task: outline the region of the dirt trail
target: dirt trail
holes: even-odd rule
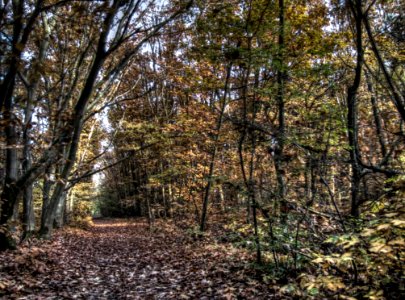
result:
[[[56,233],[54,239],[44,244],[33,244],[22,247],[17,251],[0,254],[0,299],[7,299],[268,299],[273,297],[268,285],[255,280],[255,272],[248,266],[246,254],[228,244],[217,244],[210,241],[195,241],[188,235],[173,226],[158,224],[152,232],[144,220],[99,220],[89,231],[69,229]]]

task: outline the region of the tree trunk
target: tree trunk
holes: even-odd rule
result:
[[[63,169],[57,182],[43,219],[43,223],[41,225],[40,234],[46,237],[51,234],[53,227],[53,221],[55,217],[57,207],[62,195],[65,190],[67,181],[75,162],[80,140],[80,136],[83,128],[84,117],[88,103],[93,93],[94,86],[100,71],[107,56],[113,52],[107,52],[106,47],[107,42],[111,29],[114,17],[115,17],[118,10],[119,1],[114,1],[104,20],[97,46],[95,56],[82,90],[73,112],[69,126],[64,129],[64,133],[70,138],[68,146],[68,151],[67,158],[63,166]]]
[[[0,202],[1,206],[0,213],[1,213],[0,222],[0,226],[4,228],[0,232],[1,249],[15,248],[15,242],[13,241],[9,232],[10,228],[8,224],[14,214],[18,198],[20,192],[17,183],[18,162],[17,149],[17,138],[16,127],[17,121],[13,112],[13,97],[6,97],[4,105],[4,114],[3,112],[5,126],[6,150],[5,176],[3,189]]]
[[[66,190],[65,192],[63,192],[61,196],[58,204],[56,209],[54,221],[54,227],[58,228],[62,228],[64,224],[64,216],[66,204],[67,194]]]
[[[39,76],[35,73],[38,72],[38,67],[42,65],[49,45],[49,40],[50,30],[45,16],[43,16],[43,24],[45,35],[44,39],[41,42],[39,49],[38,57],[36,63],[32,72],[29,76],[31,80],[28,83],[27,91],[28,95],[24,115],[25,115],[24,120],[25,125],[23,133],[23,160],[22,169],[25,174],[32,166],[30,142],[30,132],[33,110],[33,103],[36,98],[38,86],[38,80]],[[35,229],[35,221],[33,197],[33,187],[31,183],[25,187],[23,194],[23,223],[24,237],[30,236]]]
[[[284,0],[279,0],[279,32],[278,37],[277,72],[277,94],[276,96],[278,108],[278,131],[276,137],[276,144],[274,154],[274,163],[278,187],[277,195],[280,206],[280,220],[284,225],[287,220],[287,202],[285,196],[286,192],[285,181],[285,167],[283,166],[285,137],[285,110],[284,87],[285,78],[286,74],[284,61],[285,41],[284,43],[285,33],[285,20],[284,22],[285,13]]]
[[[359,21],[364,23],[367,35],[371,44],[372,51],[376,57],[378,64],[382,71],[390,92],[392,96],[392,100],[397,109],[397,110],[401,117],[403,122],[405,119],[405,99],[398,90],[392,78],[389,73],[378,48],[372,32],[368,16],[366,15],[364,16],[362,12],[358,16]],[[361,10],[361,2],[359,5]],[[355,5],[357,5],[358,0]],[[356,23],[358,22],[356,19]],[[356,28],[358,27],[356,24]]]
[[[30,185],[24,190],[23,199],[23,216],[24,220],[23,224],[24,236],[26,237],[32,235],[32,234],[35,230],[35,220],[34,209],[33,194],[33,190],[32,185]]]
[[[72,218],[73,209],[75,198],[75,194],[73,190],[74,189],[72,189],[67,192],[67,193],[65,201],[65,205],[63,215],[63,222],[64,224],[68,224],[71,222]]]
[[[45,212],[45,216],[41,225],[40,234],[43,236],[47,237],[51,234],[53,227],[53,221],[55,217],[57,207],[64,191],[66,186],[66,182],[74,165],[76,159],[76,155],[78,150],[81,132],[82,132],[84,116],[87,104],[93,92],[93,88],[100,70],[106,57],[104,46],[105,40],[100,38],[96,56],[78,101],[74,109],[74,112],[70,126],[66,130],[72,130],[71,141],[69,145],[68,155],[59,179],[57,182],[48,206]]]
[[[173,194],[172,185],[170,182],[168,185],[168,213],[169,217],[173,217],[173,211],[172,207],[173,199]]]
[[[370,75],[366,72],[365,71],[365,76],[367,84],[368,90],[371,93],[370,98],[372,106],[374,122],[375,124],[376,132],[380,146],[381,153],[383,158],[387,155],[386,144],[383,134],[382,126],[381,121],[379,114],[379,108],[378,110],[377,100],[372,82]]]
[[[225,212],[226,208],[225,199],[225,197],[222,184],[221,183],[218,187],[218,191],[220,200],[220,208],[221,212]]]
[[[258,232],[257,209],[258,206],[256,197],[254,181],[254,163],[256,147],[256,136],[253,131],[252,136],[252,146],[250,164],[249,181],[247,185],[249,197],[251,199],[252,209],[253,225],[254,229],[254,233],[256,248],[256,260],[258,264],[262,264],[261,246]]]
[[[222,127],[223,117],[225,110],[228,91],[229,80],[231,75],[232,63],[229,63],[226,73],[226,77],[224,87],[224,94],[222,98],[220,110],[220,114],[219,114],[215,133],[214,140],[214,144],[210,160],[209,170],[207,178],[207,182],[204,195],[203,204],[201,215],[200,227],[200,231],[205,231],[208,206],[209,198],[212,185],[212,181],[214,173],[215,162],[216,156],[218,149],[217,143],[219,139],[221,127]]]
[[[32,89],[30,90],[26,108],[25,109],[25,126],[23,134],[23,159],[22,168],[24,173],[28,172],[28,171],[32,166],[31,155],[30,142],[30,138],[29,136],[31,123],[32,113],[32,102],[34,97]],[[35,230],[35,217],[34,213],[33,192],[33,185],[29,183],[25,188],[23,192],[23,222],[24,238],[30,236]]]
[[[17,150],[16,119],[13,112],[14,103],[13,102],[13,96],[15,87],[18,68],[23,50],[28,41],[29,36],[34,27],[34,23],[41,10],[44,0],[39,0],[33,8],[31,15],[24,19],[26,4],[24,1],[14,1],[12,7],[12,11],[7,12],[11,15],[13,20],[12,43],[10,61],[6,74],[0,86],[0,111],[3,111],[3,122],[5,125],[5,132],[7,149],[6,150],[6,158],[5,177],[3,191],[0,198],[1,206],[0,211],[1,215],[0,220],[0,226],[5,226],[12,216],[14,206],[18,198],[20,191],[17,182],[17,168],[18,164],[17,157]],[[26,27],[23,26],[26,21]]]
[[[363,17],[361,0],[356,0],[354,5],[351,6],[355,22],[356,43],[357,59],[355,71],[355,77],[352,85],[348,88],[347,99],[347,104],[348,108],[347,119],[348,135],[350,150],[351,172],[352,172],[351,181],[351,214],[354,218],[359,216],[359,192],[361,177],[361,167],[359,163],[360,155],[358,141],[358,126],[357,122],[358,118],[357,105],[357,92],[360,85],[362,72],[363,62],[362,27],[362,15]]]

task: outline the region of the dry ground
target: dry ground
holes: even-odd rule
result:
[[[69,229],[58,231],[50,242],[33,241],[21,247],[17,251],[0,253],[0,299],[7,299],[263,299],[276,298],[269,286],[260,281],[260,277],[251,267],[252,258],[245,252],[225,243],[217,243],[212,239],[193,239],[191,235],[175,226],[159,222],[152,231],[144,219],[134,220],[98,220],[89,230]]]

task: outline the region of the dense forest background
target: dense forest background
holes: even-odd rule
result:
[[[1,196],[0,245],[1,250],[17,247],[17,242],[37,235],[50,238],[53,228],[71,224],[84,227],[91,225],[91,216],[116,217],[147,217],[151,227],[159,218],[189,229],[198,240],[212,227],[222,223],[226,232],[224,239],[254,252],[258,266],[265,268],[269,278],[295,278],[296,284],[285,285],[288,293],[310,296],[344,294],[372,299],[399,298],[404,295],[404,260],[405,106],[405,26],[404,7],[400,0],[307,0],[248,0],[165,1],[115,0],[106,1],[54,0],[0,0],[0,7],[0,167]]]

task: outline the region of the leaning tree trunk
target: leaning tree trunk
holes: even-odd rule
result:
[[[67,158],[65,162],[59,179],[56,184],[51,198],[47,207],[44,211],[43,219],[40,230],[41,237],[49,237],[52,231],[57,208],[66,187],[66,182],[75,162],[79,144],[81,132],[83,127],[84,114],[89,100],[92,94],[94,85],[100,70],[106,57],[104,46],[105,41],[101,37],[98,46],[98,51],[78,101],[74,109],[74,112],[72,117],[72,121],[69,127],[73,132],[71,136],[71,141],[69,147]]]
[[[405,121],[405,100],[403,95],[399,91],[387,69],[386,64],[383,60],[374,37],[372,31],[368,16],[361,13],[361,18],[357,17],[359,21],[364,23],[367,35],[371,44],[371,48],[377,60],[378,64],[382,71],[388,87],[388,89],[391,94],[391,98],[395,106],[403,121]],[[361,10],[361,2],[359,5]],[[358,2],[356,1],[356,7]]]
[[[378,108],[377,99],[373,85],[372,81],[369,74],[365,71],[365,76],[369,93],[370,93],[370,97],[372,108],[374,121],[376,132],[380,146],[381,154],[383,160],[387,155],[386,142],[383,134],[383,130]]]
[[[213,149],[211,153],[209,169],[207,180],[207,185],[206,183],[203,201],[203,205],[201,215],[200,227],[200,231],[204,231],[206,228],[206,223],[208,207],[209,198],[212,185],[212,181],[214,173],[215,162],[218,149],[217,143],[219,139],[226,105],[228,90],[229,81],[231,73],[232,67],[232,63],[229,63],[226,73],[224,88],[224,94],[220,105],[221,105],[217,123],[214,139],[213,141],[214,143]]]

